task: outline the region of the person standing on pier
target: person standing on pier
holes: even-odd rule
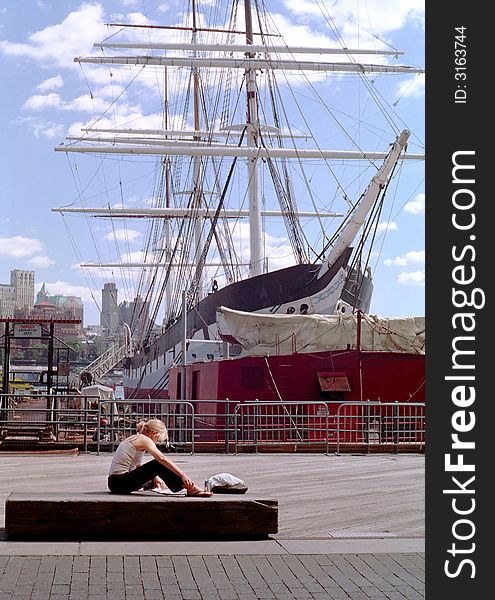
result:
[[[167,487],[173,492],[178,492],[185,489],[188,496],[197,496],[208,497],[212,494],[203,490],[193,482],[191,478],[161,452],[155,444],[162,443],[168,439],[168,433],[165,425],[160,419],[152,419],[137,423],[137,433],[128,437],[119,444],[110,466],[108,478],[108,487],[111,493],[122,494],[128,494],[143,487],[150,488],[155,487],[162,491]],[[154,459],[142,464],[145,451],[149,453]]]

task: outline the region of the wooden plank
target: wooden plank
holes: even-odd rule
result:
[[[271,498],[258,498],[247,494],[242,497],[222,495],[209,498],[169,496],[148,492],[135,493],[128,495],[117,495],[104,492],[73,493],[67,492],[22,493],[12,492],[5,502],[5,528],[8,539],[37,540],[177,540],[262,539],[278,532],[278,500]]]

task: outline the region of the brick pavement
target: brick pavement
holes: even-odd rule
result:
[[[395,553],[303,554],[168,555],[140,556],[95,555],[81,556],[0,556],[0,600],[293,600],[420,600],[424,598],[424,552],[402,552]]]

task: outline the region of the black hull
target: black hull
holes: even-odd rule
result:
[[[207,326],[216,322],[216,311],[218,307],[224,306],[234,310],[253,312],[268,308],[274,307],[273,314],[277,313],[277,306],[293,302],[298,313],[300,308],[297,302],[306,297],[317,294],[329,285],[340,269],[345,268],[353,249],[349,248],[323,276],[318,279],[319,265],[309,264],[298,265],[243,280],[220,289],[204,298],[187,316],[187,335],[190,339],[198,331],[203,330],[204,340],[209,338]],[[182,322],[178,320],[141,352],[130,358],[125,367],[137,368],[143,366],[179,344],[182,338]],[[341,295],[342,300],[368,313],[372,292],[372,282],[354,270]],[[359,298],[357,293],[359,288]]]

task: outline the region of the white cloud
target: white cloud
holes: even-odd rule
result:
[[[78,296],[85,302],[93,302],[92,292],[88,287],[70,284],[66,282],[62,281],[56,281],[54,282],[45,282],[46,289],[48,290],[50,295]]]
[[[401,84],[398,89],[398,93],[399,97],[420,97],[424,96],[425,92],[425,74],[418,74],[413,78],[406,81]]]
[[[424,0],[397,0],[392,3],[388,0],[369,0],[366,4],[366,15],[365,17],[362,4],[353,0],[336,0],[327,4],[324,16],[320,8],[326,4],[318,3],[308,0],[285,0],[285,5],[295,16],[311,19],[331,18],[339,30],[343,32],[344,41],[348,43],[349,38],[357,35],[357,23],[366,19],[373,34],[380,35],[402,28],[408,22],[424,25]],[[362,40],[365,33],[361,30],[360,35]]]
[[[110,240],[123,241],[133,241],[141,235],[141,233],[135,230],[131,229],[118,229],[111,232],[104,236],[104,239]]]
[[[100,86],[97,91],[97,95],[101,97],[106,97],[112,100],[122,94],[126,87],[114,84],[110,85]]]
[[[151,114],[144,116],[139,109],[122,104],[114,107],[116,109],[112,111],[112,116],[108,118],[102,118],[98,120],[98,128],[132,128],[132,126],[142,129],[160,129],[162,121],[159,114]],[[68,131],[69,135],[78,136],[82,135],[81,130],[87,128],[94,126],[94,118],[84,123],[80,122],[75,122],[70,126]],[[139,126],[136,125],[138,122]]]
[[[64,129],[64,125],[54,123],[49,121],[45,122],[39,121],[34,129],[34,133],[36,137],[44,136],[49,139],[59,139],[63,135]]]
[[[269,272],[270,271],[281,269],[288,267],[294,264],[294,254],[290,245],[286,244],[283,244],[275,247],[267,248],[267,260]]]
[[[32,130],[36,138],[43,136],[49,138],[47,139],[61,138],[65,130],[63,125],[54,123],[50,121],[45,121],[41,119],[30,116],[31,117],[18,118],[13,122],[20,124],[27,124]]]
[[[52,265],[56,264],[56,261],[52,259],[45,255],[38,255],[33,257],[27,261],[29,265],[33,268],[38,269],[46,268]]]
[[[406,255],[399,256],[394,259],[386,259],[383,263],[388,266],[394,265],[397,266],[404,266],[412,264],[425,264],[425,251],[423,250],[421,251],[411,251],[405,254]]]
[[[395,222],[391,221],[385,221],[387,222],[382,222],[378,224],[377,229],[377,231],[394,231],[398,229],[397,225]]]
[[[363,3],[355,0],[326,0],[322,2],[311,0],[284,0],[284,4],[289,14],[271,13],[269,17],[277,31],[284,37],[284,41],[290,46],[362,48],[371,49],[391,49],[391,33],[399,30],[408,25],[424,27],[424,0],[398,0],[392,4],[389,0],[369,0],[363,8]],[[393,64],[395,58],[377,55],[371,59],[368,55],[355,55],[354,60],[379,64]],[[408,82],[401,91],[401,95],[418,95],[422,93],[421,81],[412,83]],[[328,79],[325,73],[307,72],[304,79],[312,81],[322,81]],[[298,78],[292,73],[288,78],[293,84]],[[347,62],[349,58],[341,55],[337,60]],[[332,81],[337,83],[342,76],[333,76]],[[305,55],[304,60],[312,60],[311,55]],[[339,31],[338,39],[332,32]],[[322,58],[314,56],[315,61]]]
[[[425,214],[425,193],[419,193],[411,202],[405,203],[404,210],[409,213],[414,214]]]
[[[58,93],[51,93],[44,95],[36,95],[32,96],[26,101],[22,107],[25,110],[32,110],[36,111],[43,110],[49,108],[60,108],[62,105],[62,101]]]
[[[36,89],[42,92],[45,92],[63,87],[64,83],[63,78],[59,75],[58,75],[45,80],[36,87]]]
[[[69,111],[78,111],[92,113],[102,113],[108,109],[110,103],[103,99],[93,95],[92,98],[88,93],[75,98],[71,101],[64,104],[62,108]]]
[[[147,25],[151,24],[150,20],[144,15],[142,13],[138,12],[134,12],[126,14],[126,19],[129,24],[138,25]]]
[[[152,254],[141,251],[134,252],[128,253],[122,256],[122,261],[132,263],[148,263],[153,264],[154,258]]]
[[[22,236],[14,236],[7,238],[0,238],[0,256],[4,256],[16,258],[22,258],[30,256],[43,250],[43,245],[39,240]]]
[[[72,12],[60,23],[48,26],[30,35],[28,43],[14,43],[4,40],[0,42],[0,52],[9,55],[28,58],[30,61],[35,60],[43,63],[61,66],[73,69],[78,68],[73,61],[74,56],[90,53],[93,49],[93,41],[105,38],[107,30],[101,4],[95,2],[82,4],[77,10]]]
[[[96,113],[103,112],[108,108],[109,102],[99,98],[92,97],[89,95],[83,95],[75,98],[69,102],[63,100],[59,94],[53,92],[45,95],[34,95],[29,98],[22,107],[25,110],[39,111],[47,109],[53,109],[67,111],[78,111],[91,113],[96,112]]]
[[[420,286],[424,285],[425,281],[425,271],[415,271],[413,272],[404,272],[400,273],[397,279],[397,283],[403,285],[407,285]]]
[[[267,257],[268,267],[270,271],[287,267],[294,264],[294,255],[291,247],[287,242],[286,238],[277,237],[270,234],[264,230],[263,235],[265,256]],[[250,254],[250,240],[249,224],[244,221],[230,225],[232,232],[232,238],[238,254],[243,257],[243,262],[248,262]]]
[[[280,14],[274,14],[272,17],[277,28],[284,36],[284,38],[288,45],[301,46],[307,46],[311,48],[326,47],[335,46],[331,39],[324,35],[313,30],[309,25],[298,22],[296,24],[290,21],[287,17]]]

